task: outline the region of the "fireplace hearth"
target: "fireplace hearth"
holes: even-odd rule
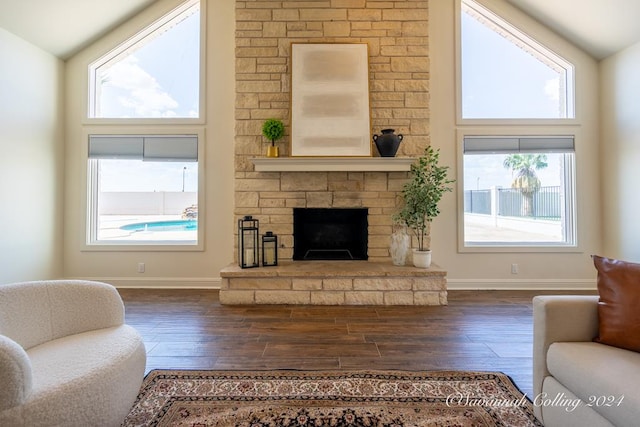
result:
[[[294,250],[293,255],[293,260],[367,260],[368,234],[368,209],[364,208],[294,208],[293,217]]]

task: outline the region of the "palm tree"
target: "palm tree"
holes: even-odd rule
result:
[[[525,216],[533,216],[533,197],[540,187],[541,183],[535,171],[548,167],[547,158],[546,154],[511,154],[504,159],[503,166],[516,174],[510,187],[520,189],[523,196],[523,210]]]

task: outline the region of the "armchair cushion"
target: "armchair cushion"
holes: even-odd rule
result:
[[[598,306],[599,328],[598,336],[595,340],[600,343],[634,351],[640,352],[640,296],[640,264],[606,258],[593,255],[593,260],[598,273],[597,284],[600,297]]]
[[[76,280],[66,280],[64,281],[43,281],[16,283],[0,286],[0,333],[20,344],[25,350],[49,341],[78,333],[124,324],[124,305],[116,289],[112,286],[105,283]]]
[[[0,389],[0,412],[4,410],[21,404],[27,399],[32,387],[32,372],[31,363],[27,354],[21,346],[14,341],[4,336],[0,335],[0,373],[2,373],[2,381],[3,385]]]

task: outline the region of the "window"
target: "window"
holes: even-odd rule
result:
[[[574,79],[574,70],[572,64],[531,38],[479,4],[471,0],[461,0],[461,118],[466,119],[559,119],[574,118],[574,99],[573,95]]]
[[[550,248],[572,250],[577,247],[575,157],[575,136],[578,128],[566,119],[575,119],[574,100],[574,68],[573,64],[474,0],[460,0],[458,83],[459,137],[462,144],[460,184],[463,210],[459,215],[459,250],[464,251],[544,251]]]
[[[464,247],[499,246],[575,246],[575,219],[574,140],[573,136],[474,136],[467,135],[463,137],[464,226]]]
[[[87,240],[87,245],[198,245],[199,240],[198,201],[199,190],[198,183],[198,135],[90,135],[88,151],[88,188],[89,214]]]
[[[200,114],[200,4],[199,0],[189,0],[153,24],[93,63],[89,67],[89,118],[198,118]]]

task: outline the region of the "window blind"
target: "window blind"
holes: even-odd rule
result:
[[[574,152],[575,149],[574,136],[569,136],[464,136],[464,154],[484,154],[515,153],[531,153]]]
[[[198,158],[198,137],[194,135],[89,135],[88,155],[89,159],[137,159],[145,161],[170,161],[195,162]]]

